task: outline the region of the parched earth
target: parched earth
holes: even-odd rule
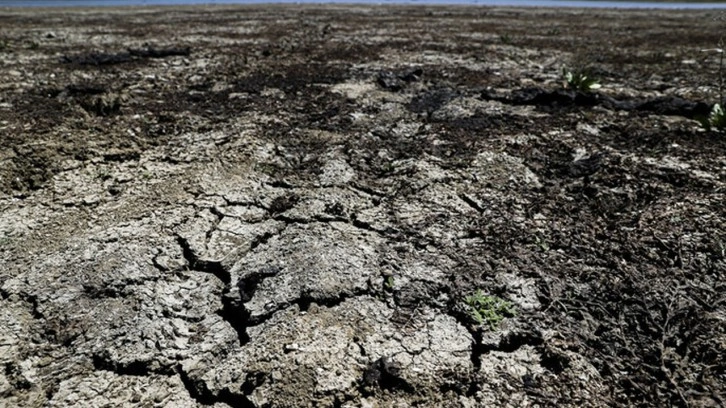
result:
[[[695,119],[718,100],[718,55],[702,49],[717,48],[726,23],[717,12],[511,9],[478,7],[251,6],[225,7],[0,11],[0,405],[10,407],[483,407],[722,406],[726,405],[726,134],[703,130]],[[593,93],[563,90],[561,68],[588,67],[604,86]],[[510,302],[509,313],[497,312],[477,323],[470,303],[476,292],[483,298]]]

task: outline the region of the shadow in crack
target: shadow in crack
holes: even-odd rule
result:
[[[177,370],[182,382],[192,398],[201,405],[210,406],[219,403],[224,403],[232,407],[239,408],[249,408],[256,406],[243,395],[231,392],[228,388],[221,391],[216,395],[212,393],[202,379],[193,378],[179,366]]]

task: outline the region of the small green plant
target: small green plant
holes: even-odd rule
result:
[[[718,71],[719,75],[719,98],[718,102],[714,104],[708,116],[697,116],[696,118],[706,130],[722,130],[726,128],[726,115],[723,110],[724,96],[723,74],[724,58],[724,42],[722,37],[719,41],[719,48],[702,50],[704,52],[715,52],[719,54],[719,67]]]
[[[388,291],[392,291],[394,287],[395,283],[395,280],[393,275],[389,275],[385,278],[384,283],[384,289]]]
[[[393,173],[396,169],[396,165],[392,162],[387,162],[381,166],[380,171],[383,174],[388,174]]]
[[[496,330],[505,317],[512,317],[516,316],[516,310],[513,304],[498,297],[484,294],[482,290],[478,290],[473,293],[464,299],[467,306],[470,318],[479,325],[487,324],[490,330]]]
[[[601,86],[598,79],[591,76],[588,70],[584,69],[579,69],[574,71],[563,68],[562,73],[564,80],[564,88],[573,89],[585,92],[601,88]]]
[[[505,33],[500,35],[499,38],[502,43],[507,45],[512,44],[513,40],[513,37],[508,34]]]
[[[722,106],[718,103],[715,103],[710,113],[707,117],[701,116],[696,118],[706,130],[721,130],[726,129],[726,114],[725,114]]]
[[[535,240],[535,244],[542,252],[546,252],[550,250],[549,245],[546,240],[536,235]]]

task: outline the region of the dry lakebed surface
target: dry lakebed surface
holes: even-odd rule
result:
[[[22,407],[718,407],[726,405],[726,133],[704,130],[695,119],[718,100],[719,56],[715,51],[726,24],[717,11],[600,10],[466,7],[332,6],[267,6],[94,9],[0,9],[0,407]],[[577,91],[563,87],[562,70],[585,68],[603,84],[599,90]]]

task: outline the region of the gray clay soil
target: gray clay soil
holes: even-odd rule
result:
[[[702,49],[715,48],[726,24],[717,12],[502,9],[479,7],[258,6],[81,10],[0,10],[0,407],[481,407],[724,406],[726,388],[726,135],[702,130],[694,119],[717,100],[718,58]],[[464,299],[476,291],[511,302],[516,312],[498,325],[476,324]],[[564,90],[561,81],[561,67],[588,66],[605,86],[592,94]]]

